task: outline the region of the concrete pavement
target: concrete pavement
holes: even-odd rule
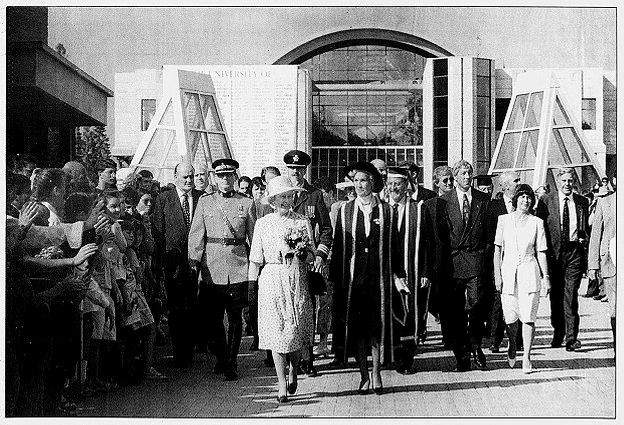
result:
[[[451,351],[442,351],[439,325],[430,317],[430,336],[416,355],[418,371],[415,375],[401,375],[388,369],[381,372],[386,394],[358,396],[356,390],[360,375],[353,362],[346,369],[329,369],[330,358],[316,361],[321,375],[314,378],[300,376],[297,394],[289,397],[290,403],[279,405],[276,400],[277,382],[273,369],[263,365],[264,352],[250,352],[251,337],[244,338],[239,359],[240,380],[236,382],[226,382],[221,375],[213,375],[214,356],[196,353],[194,365],[189,369],[174,369],[167,355],[171,347],[160,347],[155,366],[170,378],[167,382],[145,382],[138,386],[123,387],[112,392],[91,397],[79,402],[78,416],[163,417],[367,417],[458,417],[546,417],[615,418],[615,365],[607,304],[580,297],[580,339],[583,347],[577,352],[566,352],[564,348],[550,349],[552,330],[549,323],[549,306],[545,298],[541,301],[536,328],[536,336],[532,355],[535,372],[528,375],[522,374],[520,357],[514,369],[507,364],[504,351],[495,355],[484,349],[488,362],[488,370],[474,370],[463,373],[451,372],[455,365]]]

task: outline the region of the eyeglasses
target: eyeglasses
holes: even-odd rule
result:
[[[440,180],[444,183],[447,183],[455,181],[453,177],[446,177],[448,178],[443,178]]]

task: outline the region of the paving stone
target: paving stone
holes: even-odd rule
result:
[[[282,405],[277,404],[277,381],[273,369],[263,366],[264,352],[243,352],[239,358],[240,379],[235,382],[225,382],[222,375],[213,375],[214,357],[199,354],[190,369],[175,369],[167,358],[170,354],[171,347],[157,347],[155,367],[170,378],[167,382],[146,381],[140,385],[124,387],[113,392],[97,395],[79,402],[78,416],[101,417],[190,417],[213,418],[242,417],[455,417],[560,417],[613,418],[615,414],[615,366],[607,305],[590,299],[580,298],[582,349],[575,353],[566,352],[564,348],[550,349],[552,330],[549,321],[549,305],[543,298],[539,309],[534,347],[531,354],[535,372],[529,375],[522,374],[520,353],[515,369],[508,368],[504,351],[495,355],[485,349],[489,368],[461,373],[451,372],[455,365],[452,352],[442,350],[439,324],[430,318],[428,340],[418,348],[416,362],[418,373],[411,375],[401,375],[391,370],[382,370],[382,378],[386,392],[382,395],[358,395],[359,374],[353,362],[343,369],[328,369],[331,358],[316,360],[321,376],[313,378],[299,376],[299,386],[296,396],[290,396],[290,402]],[[246,337],[241,350],[246,351],[252,339]]]

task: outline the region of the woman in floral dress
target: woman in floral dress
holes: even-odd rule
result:
[[[258,320],[259,348],[271,350],[278,379],[278,402],[287,402],[287,393],[294,394],[297,388],[297,368],[300,356],[300,348],[311,346],[313,339],[313,309],[308,286],[308,263],[314,260],[314,246],[311,226],[309,220],[304,216],[291,211],[294,193],[303,189],[293,187],[288,178],[283,176],[273,178],[269,183],[265,200],[273,207],[274,212],[259,219],[256,223],[250,255],[249,280],[256,281],[260,268],[264,264],[258,282]]]

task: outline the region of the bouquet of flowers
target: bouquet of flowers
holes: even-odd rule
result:
[[[300,261],[304,261],[307,256],[307,249],[310,243],[310,240],[308,234],[307,229],[302,227],[290,227],[286,232],[284,238],[285,241],[290,250],[285,255],[285,259],[291,261],[296,256]]]

